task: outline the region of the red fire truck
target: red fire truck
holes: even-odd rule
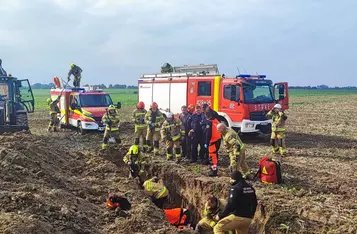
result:
[[[88,87],[82,88],[62,88],[58,81],[59,80],[55,81],[56,87],[55,89],[51,89],[51,97],[54,101],[62,91],[62,96],[59,103],[59,108],[61,113],[57,114],[60,120],[61,127],[71,127],[78,128],[79,132],[83,134],[88,130],[95,130],[104,131],[104,126],[101,120],[102,116],[106,113],[108,106],[113,104],[112,100],[109,94],[98,89]],[[120,102],[118,102],[116,106],[120,109]]]
[[[266,133],[270,132],[271,124],[271,120],[266,119],[266,114],[277,102],[282,105],[284,110],[288,108],[288,82],[282,82],[273,84],[271,80],[266,79],[266,75],[257,75],[241,74],[234,77],[227,77],[223,74],[219,74],[218,67],[216,64],[208,65],[191,66],[173,67],[172,73],[145,74],[141,75],[138,82],[139,92],[139,100],[144,102],[147,107],[155,100],[161,109],[168,109],[175,114],[180,113],[181,106],[190,104],[199,105],[206,103],[213,109],[218,112],[220,120],[224,122],[229,126],[244,133],[250,133],[259,132]]]

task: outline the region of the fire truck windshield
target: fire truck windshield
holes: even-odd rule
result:
[[[244,97],[244,103],[252,104],[263,103],[270,103],[274,101],[273,94],[273,89],[271,84],[262,84],[256,83],[258,84],[247,84],[243,85]]]
[[[113,103],[109,95],[107,94],[87,94],[83,95],[80,95],[80,106],[83,107],[107,107]]]

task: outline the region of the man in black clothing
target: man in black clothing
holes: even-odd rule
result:
[[[254,188],[245,182],[246,181],[242,178],[242,174],[238,171],[234,171],[231,175],[230,181],[232,185],[229,191],[229,195],[227,204],[223,210],[221,214],[217,215],[215,219],[220,220],[214,228],[214,234],[223,234],[228,231],[235,231],[240,234],[248,234],[249,227],[256,210],[257,204],[257,200]]]
[[[191,150],[190,149],[189,150],[190,146],[188,139],[188,131],[189,133],[188,121],[191,115],[187,110],[187,108],[185,105],[181,107],[181,112],[179,116],[179,120],[180,119],[182,123],[181,128],[181,133],[182,139],[181,139],[182,157],[185,158],[189,158],[189,154]]]
[[[200,145],[200,156],[203,157],[205,150],[204,146],[204,142],[202,140],[202,132],[201,121],[203,120],[204,116],[203,114],[200,106],[196,106],[196,110],[194,114],[189,118],[188,123],[190,131],[189,131],[188,135],[191,139],[191,163],[193,163],[197,162],[198,150],[198,145]]]

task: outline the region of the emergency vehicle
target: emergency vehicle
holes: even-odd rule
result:
[[[235,77],[226,77],[224,74],[220,75],[217,64],[207,65],[189,66],[173,67],[172,73],[145,74],[141,75],[138,81],[139,92],[139,101],[143,101],[147,107],[153,102],[157,102],[160,108],[164,109],[168,108],[172,112],[176,114],[181,112],[181,106],[190,104],[199,105],[206,103],[214,110],[218,112],[220,121],[225,123],[229,126],[243,133],[252,133],[256,132],[269,133],[271,130],[271,120],[266,118],[266,113],[273,108],[276,103],[280,103],[285,111],[289,107],[288,86],[287,82],[274,83],[270,80],[266,79],[266,75],[258,75],[240,74]]]
[[[114,104],[109,94],[100,89],[96,89],[92,87],[78,88],[62,88],[60,83],[57,77],[54,78],[56,88],[50,91],[52,100],[55,100],[62,91],[62,95],[60,99],[59,106],[60,113],[57,115],[60,120],[61,127],[71,127],[78,128],[79,132],[82,134],[89,130],[95,130],[104,131],[105,127],[101,120],[103,115],[106,113],[108,106]],[[121,106],[119,101],[116,106],[119,110]]]

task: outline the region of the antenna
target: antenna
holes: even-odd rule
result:
[[[238,75],[240,74],[240,70],[239,69],[237,65]]]

